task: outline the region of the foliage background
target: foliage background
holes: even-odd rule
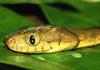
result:
[[[0,63],[3,63],[16,66],[19,67],[21,67],[25,69],[38,70],[85,70],[83,69],[90,70],[98,70],[100,69],[99,65],[100,67],[100,45],[94,46],[91,48],[84,48],[70,51],[66,51],[54,53],[46,54],[35,54],[29,55],[25,54],[21,54],[13,52],[7,49],[4,43],[4,40],[5,36],[13,32],[17,31],[20,27],[27,26],[33,26],[37,24],[39,25],[42,24],[51,24],[62,27],[69,28],[76,28],[83,29],[87,28],[100,27],[100,1],[98,0],[98,2],[90,2],[87,0],[48,0],[12,0],[14,1],[8,0],[0,0]],[[9,8],[9,6],[21,5],[25,5],[25,8],[27,4],[29,5],[33,5],[32,8],[31,12],[33,12],[33,13],[26,15],[24,13],[24,15],[17,12],[13,9]],[[40,10],[38,10],[38,15],[34,14],[37,12],[36,9],[38,7],[35,7],[35,10],[33,6],[37,6],[38,6]],[[28,12],[25,10],[23,10],[23,12]]]

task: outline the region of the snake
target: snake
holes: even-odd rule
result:
[[[90,47],[96,45],[100,44],[100,30],[99,28],[95,28],[81,29],[76,29],[66,28],[50,25],[43,25],[41,26],[34,26],[22,29],[10,34],[5,37],[5,42],[8,48],[13,51],[23,53],[47,53],[58,52],[66,50],[66,51],[69,50],[80,48]]]

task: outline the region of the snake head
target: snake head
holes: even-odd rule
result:
[[[49,26],[37,26],[39,27],[35,27],[31,28],[33,27],[23,30],[19,31],[10,35],[6,37],[5,41],[9,49],[10,49],[17,52],[28,53],[47,53],[60,51],[65,50],[69,50],[73,48],[78,44],[78,40],[76,36],[74,34],[67,30],[59,27]]]

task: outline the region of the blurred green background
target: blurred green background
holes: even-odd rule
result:
[[[90,48],[84,48],[75,50],[59,52],[55,53],[45,54],[32,54],[32,55],[16,53],[11,51],[7,49],[4,43],[4,39],[6,35],[8,35],[13,32],[17,31],[19,28],[27,26],[43,25],[48,24],[54,25],[66,28],[72,28],[83,29],[87,28],[100,27],[100,2],[99,0],[95,1],[87,0],[11,0],[0,0],[0,63],[1,63],[0,65],[5,66],[8,70],[9,66],[10,65],[11,65],[25,69],[36,70],[99,70],[100,68],[100,45]],[[7,64],[7,66],[5,65],[2,64]]]

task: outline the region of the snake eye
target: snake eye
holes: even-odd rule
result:
[[[30,44],[34,45],[35,41],[35,38],[32,34],[29,39]]]
[[[25,42],[30,46],[34,46],[38,44],[40,40],[40,37],[36,34],[30,33],[26,33],[25,36]]]

